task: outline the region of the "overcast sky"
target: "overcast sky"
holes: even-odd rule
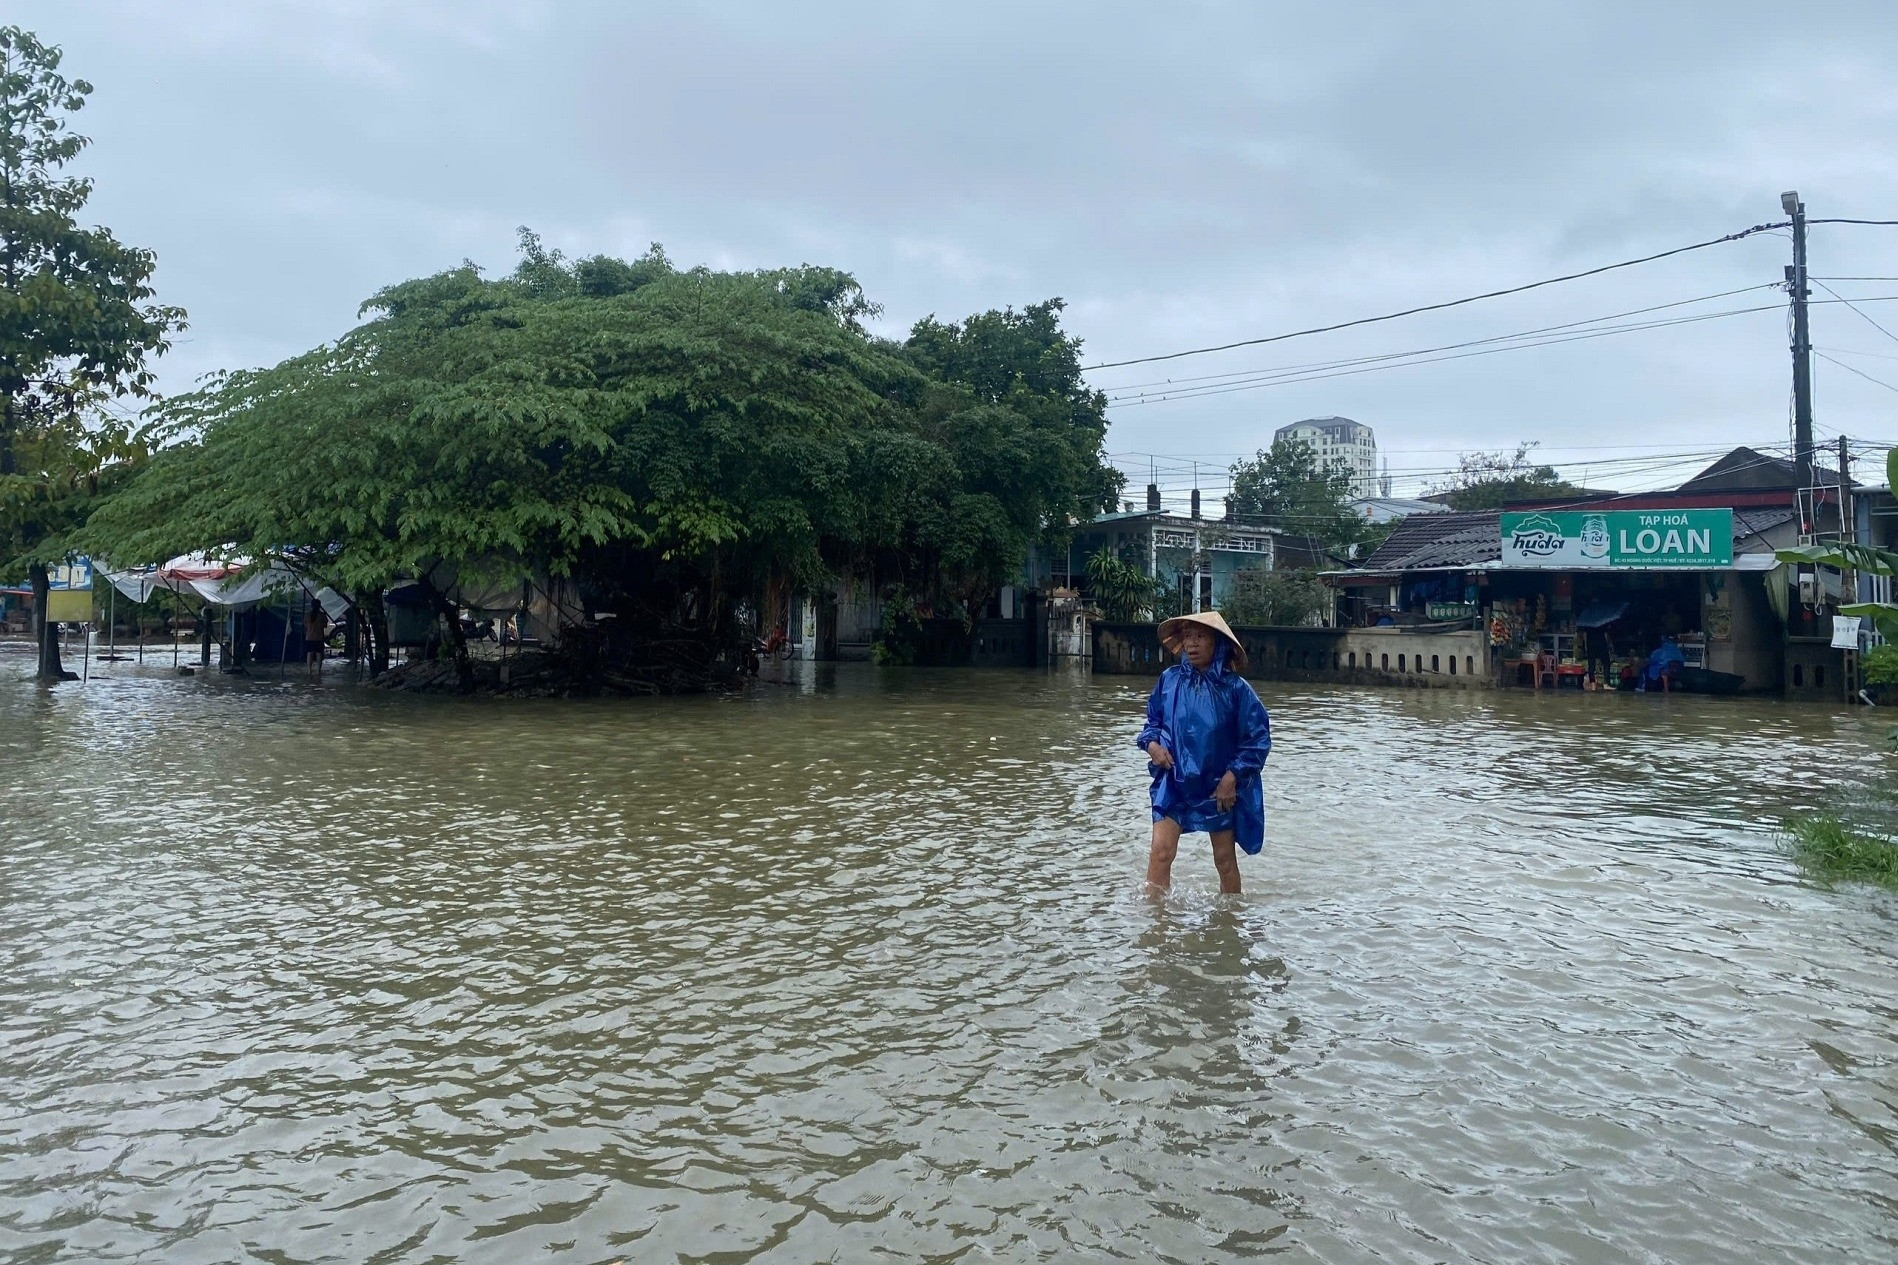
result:
[[[1650,253],[1779,218],[1779,191],[1798,188],[1813,215],[1898,219],[1898,4],[1864,3],[1230,3],[572,3],[488,0],[312,0],[298,4],[12,0],[8,16],[66,50],[65,71],[97,86],[82,117],[97,220],[159,255],[161,298],[189,309],[192,328],[163,365],[170,390],[209,370],[269,363],[341,333],[379,286],[472,259],[496,273],[511,268],[518,224],[570,253],[636,254],[656,239],[678,263],[741,268],[820,262],[856,273],[898,337],[912,321],[1061,296],[1090,363],[1164,353],[1396,310]],[[1598,485],[1645,486],[1686,476],[1699,450],[1788,440],[1785,315],[1778,309],[1610,337],[1181,400],[1115,405],[1109,446],[1134,469],[1147,457],[1220,466],[1298,418],[1343,413],[1373,426],[1405,492],[1470,450],[1534,439]],[[1765,234],[1637,269],[1369,329],[1090,375],[1103,387],[1381,355],[1575,322],[1777,281],[1791,248],[1784,234]],[[1814,343],[1885,387],[1821,359],[1815,367],[1819,435],[1898,441],[1898,341],[1838,302],[1814,309]],[[1898,278],[1898,228],[1815,226],[1815,276]],[[1650,320],[1784,303],[1778,290],[1761,289],[1629,319]],[[1898,294],[1898,280],[1827,282],[1845,298]],[[1898,334],[1898,301],[1860,309]],[[1611,461],[1643,456],[1675,464],[1648,471]]]

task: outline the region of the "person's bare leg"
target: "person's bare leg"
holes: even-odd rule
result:
[[[1170,887],[1171,869],[1176,856],[1182,831],[1180,823],[1170,818],[1163,818],[1153,823],[1147,883],[1150,888],[1156,890],[1165,890]]]
[[[1241,882],[1235,847],[1235,833],[1230,830],[1210,834],[1214,863],[1218,874],[1221,893],[1238,894],[1241,890]]]

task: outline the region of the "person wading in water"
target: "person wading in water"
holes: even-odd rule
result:
[[[1149,700],[1145,725],[1136,742],[1150,757],[1152,832],[1147,881],[1152,890],[1168,889],[1182,833],[1208,832],[1222,893],[1241,891],[1235,844],[1251,855],[1260,852],[1263,842],[1264,814],[1261,773],[1271,746],[1269,715],[1250,683],[1241,674],[1247,665],[1246,653],[1221,615],[1212,611],[1169,619],[1158,630],[1162,645],[1182,658],[1164,671]]]
[[[326,643],[329,631],[329,617],[321,604],[312,598],[304,619],[304,637],[309,674],[313,680],[320,680]]]

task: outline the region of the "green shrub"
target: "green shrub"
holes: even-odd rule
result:
[[[1118,622],[1140,621],[1150,615],[1166,596],[1166,590],[1137,565],[1120,558],[1112,549],[1102,549],[1087,560],[1086,569],[1089,590],[1095,606],[1106,620]]]
[[[1232,625],[1302,627],[1320,623],[1333,604],[1334,596],[1314,571],[1289,569],[1280,570],[1244,569],[1233,573],[1221,612]]]
[[[1866,684],[1875,685],[1898,684],[1898,644],[1884,643],[1871,648],[1863,654],[1860,660],[1862,679]]]
[[[905,588],[897,585],[884,598],[878,629],[870,649],[873,663],[883,666],[911,666],[916,662],[921,625],[913,599]]]

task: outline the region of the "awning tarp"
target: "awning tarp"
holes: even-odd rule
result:
[[[1578,628],[1587,629],[1599,628],[1615,622],[1627,612],[1630,603],[1623,602],[1593,602],[1576,616],[1576,624]]]

